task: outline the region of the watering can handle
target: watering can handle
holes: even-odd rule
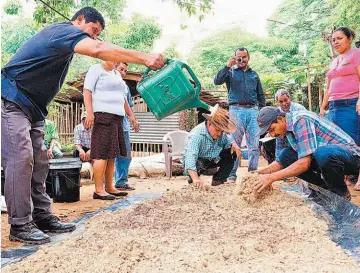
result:
[[[187,64],[183,63],[182,66],[182,67],[186,69],[194,81],[196,85],[196,94],[199,94],[201,89],[201,84],[200,82],[192,70]]]
[[[152,69],[148,67],[147,68],[144,72],[142,76],[142,79],[145,79],[148,75],[148,74]],[[170,64],[168,63],[173,60],[170,59],[166,59],[165,65],[166,64]]]

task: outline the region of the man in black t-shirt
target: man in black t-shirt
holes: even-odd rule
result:
[[[62,86],[74,54],[77,53],[108,61],[134,63],[141,64],[156,70],[164,66],[165,58],[160,54],[139,52],[122,48],[96,39],[105,27],[105,23],[102,16],[96,9],[87,7],[82,9],[75,14],[70,22],[56,23],[45,28],[28,40],[17,52],[9,62],[2,70],[1,77],[1,107],[2,111],[1,120],[2,167],[5,173],[5,195],[8,211],[10,230],[10,240],[18,241],[33,244],[42,244],[51,240],[43,231],[58,232],[69,232],[75,229],[75,224],[61,223],[57,217],[52,215],[50,199],[45,191],[45,182],[49,169],[46,149],[44,145],[44,120],[47,114],[47,106],[55,96]],[[92,125],[94,116],[87,116],[87,123]]]

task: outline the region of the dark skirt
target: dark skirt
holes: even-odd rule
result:
[[[126,157],[127,153],[125,141],[124,137],[123,124],[123,116],[108,113],[100,112],[95,112],[94,115],[95,116],[93,129],[91,139],[91,159],[113,159],[117,157]]]

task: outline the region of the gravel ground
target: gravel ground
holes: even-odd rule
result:
[[[360,272],[360,264],[350,257],[327,236],[327,222],[317,218],[311,207],[298,197],[275,188],[264,196],[249,196],[254,193],[248,190],[256,180],[256,175],[249,175],[242,185],[223,185],[205,190],[200,190],[189,187],[167,193],[161,198],[147,201],[130,209],[113,212],[105,212],[90,220],[83,234],[58,244],[44,246],[35,254],[21,262],[2,269],[3,272],[117,272],[228,272]]]

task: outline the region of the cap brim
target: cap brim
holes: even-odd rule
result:
[[[259,129],[259,130],[256,135],[256,136],[260,136],[266,133],[267,133],[268,130],[271,124],[266,126],[265,126]]]

